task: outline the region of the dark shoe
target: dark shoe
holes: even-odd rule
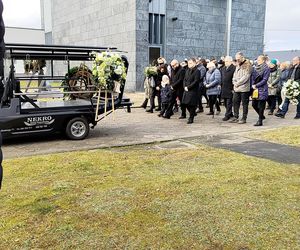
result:
[[[179,119],[186,119],[186,116],[180,116]]]
[[[275,113],[273,111],[269,111],[268,114],[269,115],[273,115]]]
[[[246,120],[245,119],[241,119],[238,123],[239,124],[246,124]]]
[[[162,117],[162,114],[158,114],[158,117]]]
[[[293,118],[295,119],[300,119],[300,115],[299,117],[298,115]]]
[[[146,110],[146,112],[151,113],[153,113],[153,109],[150,109]]]
[[[231,119],[229,117],[225,117],[221,120],[225,121],[229,121]]]
[[[263,125],[262,121],[257,121],[257,123],[253,125],[256,126],[263,126]]]
[[[274,115],[276,116],[276,117],[284,119],[285,117],[283,114],[279,113],[278,113]]]
[[[156,108],[155,111],[161,111],[161,108]]]
[[[234,118],[232,118],[228,121],[231,123],[238,123],[239,122],[238,118],[233,117]]]
[[[206,114],[206,115],[210,116],[215,114],[212,112],[210,112]]]
[[[189,118],[188,122],[186,123],[188,124],[192,124],[193,123],[193,119]]]
[[[170,119],[170,116],[167,116],[163,115],[165,116],[161,116],[166,119]]]

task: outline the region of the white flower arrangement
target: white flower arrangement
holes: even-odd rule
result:
[[[150,78],[157,75],[158,73],[157,67],[155,66],[148,66],[150,67],[146,67],[144,70],[144,73],[146,77]]]
[[[286,97],[289,99],[291,104],[294,105],[298,105],[300,97],[300,86],[299,82],[291,80],[288,80],[285,85],[286,91]]]
[[[126,68],[124,64],[124,62],[119,54],[110,52],[103,52],[101,53],[94,53],[95,57],[94,63],[93,64],[93,68],[92,72],[101,88],[113,91],[115,88],[115,84],[122,85],[125,83],[126,77],[127,76],[126,72]]]

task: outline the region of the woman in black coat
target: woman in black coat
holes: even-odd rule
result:
[[[196,61],[196,59],[192,58],[188,60],[188,69],[186,72],[183,84],[184,86],[184,92],[182,102],[182,108],[184,109],[188,109],[190,116],[188,121],[188,125],[189,124],[193,123],[197,105],[198,105],[198,99],[199,101],[198,92],[200,79],[201,77],[200,72],[197,68]],[[181,119],[187,118],[182,116]]]
[[[233,81],[232,81],[234,73],[236,68],[233,64],[233,62],[232,57],[226,57],[225,60],[225,65],[222,69],[221,71],[222,79],[222,88],[221,97],[224,101],[224,102],[226,109],[225,118],[224,116],[223,121],[228,121],[233,115],[232,109],[233,107]]]

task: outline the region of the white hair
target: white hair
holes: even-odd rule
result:
[[[224,60],[225,61],[233,61],[233,58],[230,56],[226,56]]]

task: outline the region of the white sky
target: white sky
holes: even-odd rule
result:
[[[4,9],[3,15],[4,21],[6,26],[18,27],[33,28],[41,28],[41,21],[40,0],[1,0],[3,1]]]
[[[266,26],[265,41],[265,47],[267,51],[271,50],[283,50],[300,49],[300,6],[299,4],[300,0],[285,0],[284,2],[281,0],[267,0]],[[4,20],[6,26],[10,26],[36,28],[41,28],[40,7],[40,0],[3,0],[4,8]]]

